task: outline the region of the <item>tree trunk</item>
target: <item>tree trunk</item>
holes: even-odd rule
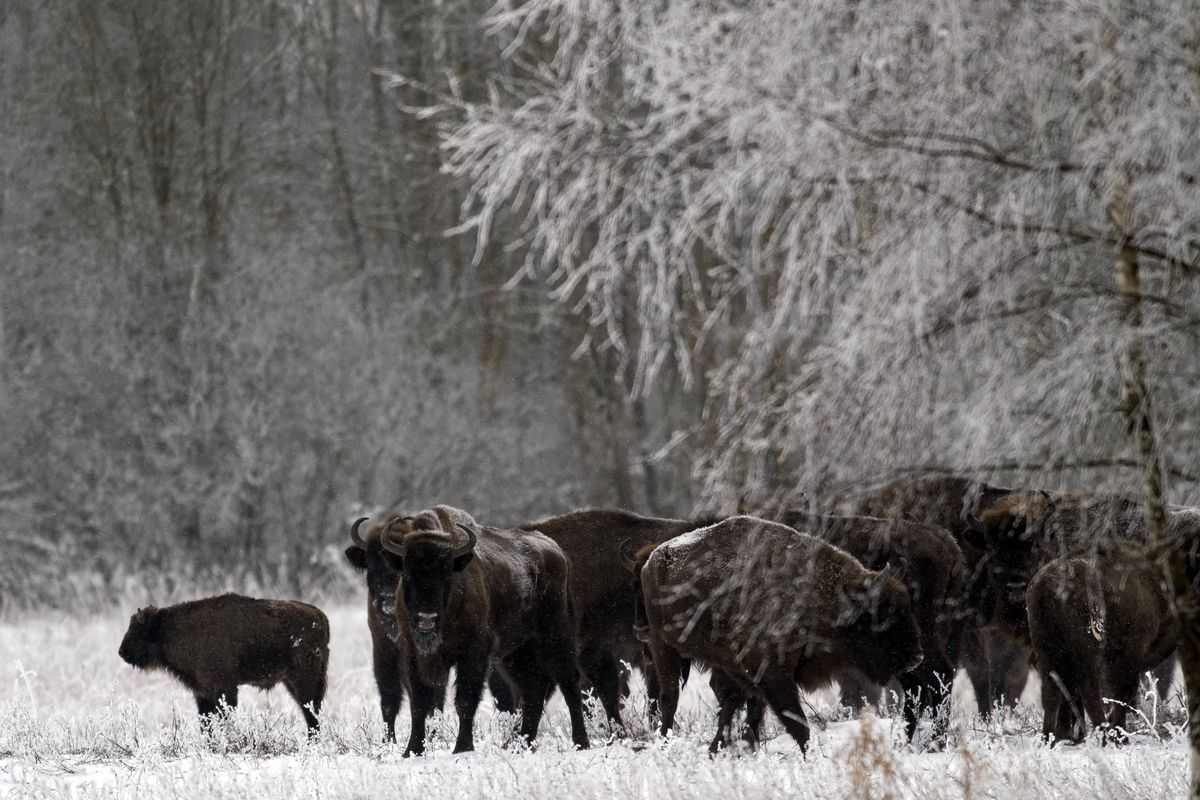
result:
[[[1159,556],[1179,634],[1179,657],[1186,689],[1188,711],[1191,776],[1188,796],[1193,800],[1200,798],[1200,604],[1188,573],[1182,542],[1168,541],[1165,494],[1159,448],[1151,421],[1151,396],[1147,382],[1144,349],[1140,340],[1134,338],[1127,348],[1124,369],[1122,406],[1128,420],[1130,433],[1135,437],[1142,470],[1142,488],[1147,526],[1153,549]],[[1138,261],[1135,252],[1126,242],[1118,247],[1115,262],[1116,277],[1126,324],[1136,333],[1142,326],[1142,288]],[[1122,236],[1128,236],[1131,216],[1121,186],[1110,209],[1111,218]]]

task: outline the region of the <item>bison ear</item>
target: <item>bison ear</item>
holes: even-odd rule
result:
[[[474,551],[473,549],[463,554],[455,557],[453,561],[453,571],[457,572],[463,570],[471,561],[474,557]]]
[[[345,549],[345,556],[347,560],[353,568],[361,572],[365,571],[367,567],[366,551],[356,545],[351,545]]]

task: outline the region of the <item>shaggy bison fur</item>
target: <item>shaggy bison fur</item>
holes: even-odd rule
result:
[[[162,608],[146,607],[134,613],[118,651],[121,658],[137,669],[163,669],[177,678],[194,694],[202,721],[206,723],[222,704],[236,708],[239,686],[251,685],[264,690],[281,683],[300,706],[311,736],[318,730],[320,709],[325,694],[330,632],[328,620],[318,608],[302,602],[254,599],[232,593]]]

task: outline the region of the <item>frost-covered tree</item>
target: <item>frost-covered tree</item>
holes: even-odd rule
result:
[[[671,367],[705,392],[707,414],[689,432],[706,456],[697,466],[708,498],[727,502],[747,490],[785,495],[800,489],[819,499],[898,470],[944,466],[1032,484],[1143,492],[1152,535],[1162,534],[1165,501],[1196,502],[1200,319],[1200,5],[1168,2],[858,2],[531,0],[498,5],[490,21],[522,70],[483,103],[448,101],[444,142],[452,172],[471,181],[463,223],[485,243],[497,216],[517,212],[528,254],[522,273],[551,281],[560,296],[589,305],[593,326],[635,365],[631,391],[647,391]],[[1200,736],[1200,649],[1186,624],[1183,646],[1195,738]],[[1195,595],[1177,552],[1170,570],[1182,622],[1196,621]],[[634,297],[641,327],[635,342],[615,322],[625,298]]]

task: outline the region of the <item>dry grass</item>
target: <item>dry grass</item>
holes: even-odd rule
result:
[[[653,797],[856,798],[1112,797],[1149,798],[1182,796],[1186,785],[1186,745],[1178,733],[1178,713],[1159,720],[1164,739],[1145,724],[1129,747],[1044,748],[1036,739],[1041,714],[1025,704],[985,726],[966,712],[973,704],[960,686],[955,699],[956,746],[947,752],[920,753],[902,743],[899,723],[869,714],[854,720],[824,692],[808,699],[813,719],[825,724],[805,757],[770,719],[766,744],[758,753],[732,753],[710,760],[705,749],[713,727],[713,702],[702,674],[690,683],[682,700],[679,733],[666,742],[650,734],[644,721],[645,700],[639,691],[630,699],[631,738],[607,745],[601,723],[592,721],[593,750],[572,752],[565,709],[557,699],[548,711],[535,753],[514,746],[511,719],[484,704],[476,720],[477,753],[454,757],[449,752],[457,725],[453,717],[434,721],[428,757],[404,760],[398,747],[383,745],[362,610],[343,606],[329,610],[333,631],[329,689],[322,737],[308,744],[298,710],[284,692],[244,690],[240,706],[210,739],[201,736],[190,695],[166,675],[139,673],[122,664],[115,653],[127,615],[113,612],[85,618],[56,614],[0,622],[4,677],[0,684],[0,794],[23,796],[234,798],[428,796],[467,798]]]

